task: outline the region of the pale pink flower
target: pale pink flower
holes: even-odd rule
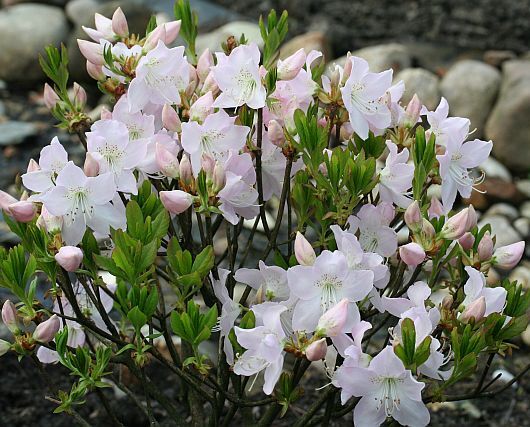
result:
[[[83,26],[82,27],[86,34],[95,41],[99,43],[101,39],[110,41],[114,41],[117,37],[116,33],[113,31],[112,24],[112,20],[98,13],[95,13],[95,29]]]
[[[258,265],[258,269],[239,268],[234,275],[235,280],[248,285],[256,290],[261,290],[266,299],[271,301],[288,300],[290,292],[287,283],[287,272],[279,266],[267,266],[261,259]]]
[[[507,292],[503,287],[490,288],[486,286],[486,280],[483,273],[469,266],[464,268],[465,269],[469,277],[464,286],[465,299],[462,303],[463,307],[468,307],[473,302],[481,297],[485,297],[486,308],[484,314],[485,318],[492,313],[501,313],[504,308],[506,300]]]
[[[442,97],[440,102],[435,111],[431,112],[425,110],[430,128],[426,135],[428,139],[430,133],[435,134],[437,145],[446,146],[450,141],[457,142],[464,141],[468,135],[470,123],[469,119],[457,117],[448,117],[449,110],[449,106],[446,99]]]
[[[386,141],[386,145],[389,150],[389,154],[386,160],[386,164],[380,173],[379,193],[383,202],[393,203],[402,208],[405,208],[412,202],[409,191],[412,186],[412,182],[414,175],[414,165],[408,164],[409,152],[405,147],[399,154],[397,145],[390,141]]]

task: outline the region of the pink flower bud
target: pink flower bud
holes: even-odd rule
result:
[[[167,211],[173,214],[179,214],[185,211],[192,205],[193,201],[193,196],[183,191],[179,190],[173,190],[171,191],[162,191],[159,193],[160,199]]]
[[[39,165],[34,159],[30,159],[30,160],[28,163],[27,169],[27,173],[35,172],[40,170],[41,169]]]
[[[87,99],[87,95],[85,89],[81,86],[78,83],[74,82],[73,86],[73,90],[74,104],[79,108],[83,108],[86,103]]]
[[[443,299],[441,304],[442,308],[449,310],[451,309],[454,301],[454,299],[452,295],[446,295]]]
[[[0,339],[0,356],[2,356],[7,353],[10,349],[11,348],[11,344],[9,342]]]
[[[464,250],[469,250],[473,247],[475,240],[474,236],[469,232],[465,232],[463,236],[458,239],[458,241],[461,246]]]
[[[473,319],[475,322],[483,319],[486,309],[486,301],[484,295],[470,303],[464,310],[458,319],[464,323],[468,323]]]
[[[194,93],[199,81],[197,75],[195,67],[193,67],[190,63],[189,68],[189,82],[187,87],[186,88],[185,92],[188,98],[192,96]]]
[[[203,52],[200,56],[197,63],[197,74],[200,82],[204,82],[209,73],[210,73],[210,69],[214,64],[213,56],[208,48],[203,51]]]
[[[47,83],[45,83],[43,97],[44,103],[48,109],[53,109],[57,103],[60,99],[60,98],[50,85]]]
[[[316,361],[324,359],[327,353],[327,347],[326,338],[322,338],[313,342],[307,347],[305,352],[306,358],[310,361]]]
[[[206,153],[204,153],[201,158],[201,169],[205,172],[207,179],[211,179],[213,175],[213,171],[215,166],[215,162],[214,158],[210,155]]]
[[[467,230],[470,230],[477,225],[478,218],[475,210],[473,206],[474,205],[469,205],[467,209],[468,212],[466,226]]]
[[[338,303],[323,314],[320,318],[317,325],[316,332],[322,336],[334,337],[341,333],[346,322],[348,311],[349,300],[345,298]]]
[[[58,315],[54,315],[44,322],[40,323],[36,328],[33,334],[33,340],[40,342],[47,343],[53,340],[60,328],[60,319],[56,316]]]
[[[100,65],[100,66],[104,65],[103,49],[101,45],[97,43],[91,42],[84,40],[78,39],[77,42],[82,55],[90,62],[96,65]]]
[[[447,220],[442,228],[441,232],[441,236],[446,239],[450,240],[454,240],[460,238],[464,233],[470,229],[469,225],[475,221],[476,225],[476,214],[471,204],[469,207],[464,209],[457,214],[453,216]]]
[[[305,64],[306,58],[306,54],[303,48],[300,48],[299,50],[284,60],[279,60],[277,66],[278,80],[291,80],[296,77],[302,68]]]
[[[192,167],[189,158],[187,154],[184,154],[181,159],[179,167],[179,172],[180,178],[184,183],[188,185],[192,183],[193,182],[193,178]]]
[[[181,22],[182,21],[179,20],[175,21],[171,21],[163,24],[165,31],[165,36],[164,41],[166,45],[168,45],[174,42],[178,36],[181,26]]]
[[[84,164],[84,171],[86,176],[89,177],[94,177],[98,175],[100,167],[99,164],[94,158],[90,152],[87,152]]]
[[[128,24],[125,15],[119,6],[114,13],[112,17],[112,31],[117,35],[123,38],[127,37],[129,34]]]
[[[181,121],[177,113],[170,104],[164,104],[162,111],[162,122],[164,127],[168,130],[172,132],[181,132]]]
[[[444,210],[443,206],[439,200],[437,198],[433,197],[431,200],[430,206],[428,210],[429,219],[430,218],[437,218],[443,215],[444,215]]]
[[[16,198],[15,198],[9,194],[1,190],[0,191],[0,208],[8,213],[9,213],[8,210],[9,206],[13,204],[18,202]]]
[[[67,271],[72,272],[77,270],[81,264],[83,260],[83,253],[81,249],[75,246],[64,246],[59,249],[57,254],[55,255],[55,259],[59,265]]]
[[[18,201],[8,206],[7,213],[11,216],[17,221],[20,222],[25,223],[29,222],[33,220],[37,212],[35,205],[31,202],[27,201]]]
[[[219,92],[219,88],[215,79],[212,72],[210,72],[207,76],[201,89],[201,94],[205,94],[209,91],[211,91],[213,95],[215,95]]]
[[[520,260],[524,252],[525,246],[524,240],[513,244],[501,247],[495,250],[493,255],[494,265],[502,269],[510,269],[516,266]]]
[[[213,189],[213,191],[217,193],[218,192],[222,189],[223,189],[226,183],[226,176],[225,171],[222,165],[218,162],[216,162],[213,173],[212,183]]]
[[[404,116],[401,124],[405,127],[410,128],[415,126],[419,119],[421,110],[422,108],[422,104],[420,100],[416,94],[415,94],[406,107]]]
[[[171,152],[163,145],[159,143],[156,143],[155,150],[155,155],[156,163],[163,175],[175,179],[179,177],[179,163],[176,155]]]
[[[101,120],[111,120],[112,118],[112,112],[108,110],[104,105],[101,110],[100,116]]]
[[[282,126],[275,120],[270,120],[268,123],[268,129],[267,131],[270,142],[275,145],[279,147],[283,145],[285,141],[285,137]]]
[[[407,208],[404,214],[404,218],[405,222],[410,230],[414,233],[416,233],[420,231],[422,227],[423,219],[420,207],[418,201],[414,200]]]
[[[351,52],[348,52],[347,54],[347,58],[346,62],[344,66],[343,73],[342,82],[340,83],[344,84],[347,81],[351,74],[353,64],[351,58]]]
[[[2,308],[1,316],[3,322],[9,330],[13,333],[17,333],[19,330],[17,323],[18,312],[14,304],[10,300],[6,300]]]
[[[214,100],[212,92],[207,92],[202,96],[195,101],[191,106],[189,112],[189,116],[190,120],[195,121],[202,123],[206,118],[209,114],[213,113],[213,106]]]
[[[54,216],[49,213],[47,209],[43,206],[41,210],[41,213],[36,223],[39,228],[48,232],[49,233],[55,233],[61,231],[63,221],[62,217],[58,216]]]
[[[486,261],[492,258],[494,245],[493,241],[489,232],[487,231],[482,237],[479,243],[477,248],[478,256],[480,261]]]
[[[299,264],[302,265],[309,266],[314,264],[316,257],[315,251],[312,246],[306,238],[299,232],[297,232],[295,240],[294,247],[295,256]]]
[[[411,242],[399,248],[399,253],[402,260],[409,266],[415,267],[420,264],[425,260],[426,255],[424,250],[421,245],[414,242]]]
[[[102,67],[101,65],[97,65],[87,60],[86,65],[87,74],[95,80],[100,81],[107,79],[104,73],[103,72]]]
[[[157,45],[159,40],[165,41],[166,37],[166,29],[164,25],[158,25],[153,31],[149,33],[144,43],[143,47],[144,51],[148,51],[154,49]]]
[[[430,239],[435,237],[436,232],[433,226],[427,219],[423,218],[421,232],[422,236]]]

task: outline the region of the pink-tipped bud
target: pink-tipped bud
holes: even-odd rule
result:
[[[73,96],[74,104],[79,108],[81,108],[85,106],[87,99],[87,95],[85,89],[81,86],[78,83],[74,82],[73,87]]]
[[[205,172],[207,179],[211,180],[213,176],[213,171],[215,167],[215,162],[214,158],[210,155],[206,153],[204,153],[201,158],[201,169]]]
[[[8,213],[9,213],[8,209],[10,205],[11,205],[18,202],[18,200],[9,194],[1,190],[0,191],[0,208]]]
[[[78,39],[77,42],[82,55],[90,62],[94,64],[102,66],[104,64],[103,49],[101,45],[97,43],[91,42],[84,40]]]
[[[520,260],[524,252],[525,246],[524,240],[513,244],[501,247],[495,250],[493,255],[494,265],[502,269],[510,269],[516,266]]]
[[[104,106],[101,109],[101,111],[100,116],[101,120],[111,120],[112,118],[112,113],[109,109]]]
[[[469,232],[465,232],[463,236],[458,239],[458,241],[461,247],[465,250],[469,250],[473,247],[475,240],[474,236]]]
[[[45,105],[48,109],[53,109],[57,103],[60,99],[60,98],[50,85],[47,83],[45,83],[44,88],[43,96],[43,100]]]
[[[2,320],[5,325],[11,332],[16,334],[19,330],[17,322],[18,312],[14,304],[10,300],[6,300],[3,305],[1,313]]]
[[[4,340],[0,339],[0,356],[2,356],[7,353],[10,349],[11,348],[11,344],[8,342]]]
[[[444,215],[444,210],[443,206],[439,200],[438,198],[432,197],[430,205],[428,211],[429,218],[438,218],[443,215]]]
[[[99,164],[95,159],[90,152],[87,152],[84,164],[84,172],[87,177],[96,177],[99,173],[100,168]]]
[[[171,21],[163,24],[165,31],[165,36],[164,41],[166,45],[168,45],[174,42],[178,36],[180,31],[181,25],[181,20],[176,20],[178,21]]]
[[[213,95],[215,95],[219,92],[219,88],[215,79],[212,72],[210,72],[207,76],[201,89],[201,94],[205,94],[209,91],[211,91]]]
[[[18,201],[8,206],[7,213],[14,218],[18,222],[26,223],[32,221],[35,217],[37,210],[35,206],[32,202],[26,201]]]
[[[181,159],[179,167],[179,172],[180,178],[182,182],[188,185],[192,183],[193,181],[193,176],[191,163],[187,154],[184,154]]]
[[[285,141],[285,137],[282,126],[275,120],[270,120],[268,123],[268,129],[267,131],[268,137],[271,143],[279,147],[283,146]]]
[[[425,260],[426,255],[424,250],[421,245],[414,242],[411,242],[399,248],[399,253],[401,258],[406,265],[410,266],[415,267],[420,264]]]
[[[327,344],[325,338],[322,338],[313,342],[307,347],[305,352],[306,358],[310,361],[316,361],[324,359],[327,353]]]
[[[208,48],[203,51],[203,52],[200,56],[197,63],[197,74],[200,82],[203,83],[210,72],[210,69],[214,64],[213,56]]]
[[[40,168],[39,164],[33,159],[30,159],[30,160],[28,163],[27,169],[27,173],[36,172],[42,169]]]
[[[117,35],[123,38],[127,37],[129,34],[128,24],[125,15],[119,6],[115,11],[112,17],[112,31]]]
[[[464,209],[457,214],[453,216],[447,220],[442,228],[441,232],[441,236],[446,239],[451,240],[455,240],[459,238],[467,231],[471,228],[473,228],[469,226],[474,222],[476,225],[476,213],[471,205]]]
[[[145,41],[143,47],[143,51],[148,51],[154,49],[157,45],[159,40],[165,41],[166,37],[166,29],[164,25],[159,25],[151,32],[150,32]]]
[[[454,299],[452,295],[446,295],[443,299],[441,304],[442,308],[449,310],[451,309],[454,301]]]
[[[472,319],[476,322],[484,318],[484,316],[486,309],[486,301],[484,295],[470,303],[464,310],[458,319],[464,323],[469,323]]]
[[[406,107],[404,116],[403,116],[401,125],[407,128],[411,128],[416,125],[419,119],[421,110],[422,108],[422,104],[420,100],[415,93],[413,97]]]
[[[347,58],[343,71],[343,75],[341,83],[343,84],[347,81],[351,74],[353,63],[351,59],[351,52],[347,52]]]
[[[278,60],[277,70],[278,80],[291,80],[296,77],[302,68],[305,64],[306,60],[306,54],[303,48],[300,48],[299,50],[284,60]]]
[[[87,60],[86,65],[87,74],[95,80],[100,81],[107,79],[104,73],[103,72],[102,67],[101,65],[97,65]]]
[[[155,150],[155,157],[157,165],[164,176],[169,177],[175,179],[179,177],[179,163],[176,155],[170,151],[163,145],[159,143],[156,143]]]
[[[414,200],[407,208],[404,214],[404,218],[405,222],[410,230],[414,233],[416,233],[420,231],[422,227],[423,219],[420,207],[418,201]]]
[[[338,303],[323,314],[319,319],[316,330],[319,335],[322,336],[334,337],[341,333],[343,329],[347,319],[349,300],[345,298]]]
[[[173,107],[168,104],[164,104],[162,111],[162,121],[164,128],[172,132],[176,132],[181,133],[181,121],[177,113]]]
[[[162,191],[159,193],[160,199],[167,211],[173,214],[179,214],[185,211],[192,205],[193,201],[193,196],[183,191],[179,190],[173,190],[171,191]]]
[[[60,319],[56,316],[58,315],[54,315],[44,322],[40,323],[36,328],[33,334],[33,340],[40,342],[47,343],[53,340],[60,328]]]
[[[47,209],[43,206],[41,210],[41,214],[37,220],[36,224],[39,228],[48,232],[52,234],[61,231],[63,223],[63,218],[60,216],[55,216],[50,214]]]
[[[189,119],[201,123],[204,121],[209,114],[213,113],[213,106],[214,100],[212,92],[207,92],[196,100],[191,106],[189,112]]]
[[[315,251],[309,241],[299,232],[297,232],[295,240],[294,247],[295,256],[299,264],[302,265],[309,266],[314,264],[316,257]]]
[[[190,98],[194,93],[196,88],[197,88],[199,81],[196,71],[195,67],[190,64],[189,67],[189,82],[186,88],[185,92],[187,97]]]
[[[60,266],[64,269],[69,272],[73,272],[77,270],[81,264],[83,260],[83,253],[81,249],[75,246],[64,246],[59,249],[57,254],[55,255],[55,259]]]
[[[486,261],[492,258],[493,253],[494,243],[489,232],[487,230],[482,237],[479,243],[477,248],[478,256],[480,261]]]
[[[212,183],[213,191],[217,193],[218,192],[222,189],[223,189],[226,183],[226,174],[223,166],[218,162],[216,162],[213,172]]]

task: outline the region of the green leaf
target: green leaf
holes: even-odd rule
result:
[[[136,306],[131,309],[127,314],[127,318],[130,320],[136,331],[139,331],[147,322],[147,318],[145,314],[140,311],[140,309]]]

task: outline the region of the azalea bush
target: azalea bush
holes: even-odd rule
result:
[[[90,75],[115,104],[92,123],[85,110],[86,92],[77,83],[70,87],[67,50],[49,47],[40,62],[51,83],[45,86],[44,100],[61,127],[77,135],[86,152],[84,164],[76,166],[56,137],[22,173],[19,198],[2,191],[0,201],[7,224],[20,238],[20,245],[0,251],[0,284],[15,296],[3,305],[2,318],[14,337],[0,343],[0,354],[12,352],[41,364],[59,363],[71,373],[71,389],[54,391],[55,412],[65,412],[86,425],[78,410],[90,392],[98,395],[111,423],[120,424],[102,390],[114,383],[154,426],[158,421],[153,405],[164,409],[168,424],[189,413],[193,425],[230,425],[238,417],[256,417],[257,426],[274,425],[304,393],[313,397],[295,425],[316,425],[352,413],[355,426],[378,426],[390,417],[402,425],[425,426],[430,422],[428,403],[490,396],[509,388],[518,378],[503,383],[487,375],[495,357],[505,358],[517,347],[512,341],[526,328],[530,296],[514,281],[485,282],[491,268],[510,270],[524,253],[524,242],[496,248],[490,226],[479,227],[472,205],[455,212],[457,195],[468,198],[483,175],[476,170],[489,156],[493,142],[470,138],[469,119],[448,116],[448,104],[443,98],[436,110],[428,112],[416,95],[405,107],[400,101],[405,85],[392,82],[392,70],[372,73],[366,61],[355,56],[327,70],[321,52],[300,50],[281,60],[278,50],[287,33],[287,14],[272,13],[260,21],[262,49],[241,35],[228,38],[216,52],[196,52],[197,18],[185,0],[175,3],[176,21],[157,24],[152,18],[144,35],[131,34],[121,8],[110,19],[96,14],[96,29],[84,28],[91,40],[78,40]],[[169,399],[148,369],[154,365],[180,388],[179,400]],[[140,394],[121,378],[124,371],[142,386]],[[459,394],[454,385],[467,381],[469,393]],[[179,34],[186,46],[171,47]]]

